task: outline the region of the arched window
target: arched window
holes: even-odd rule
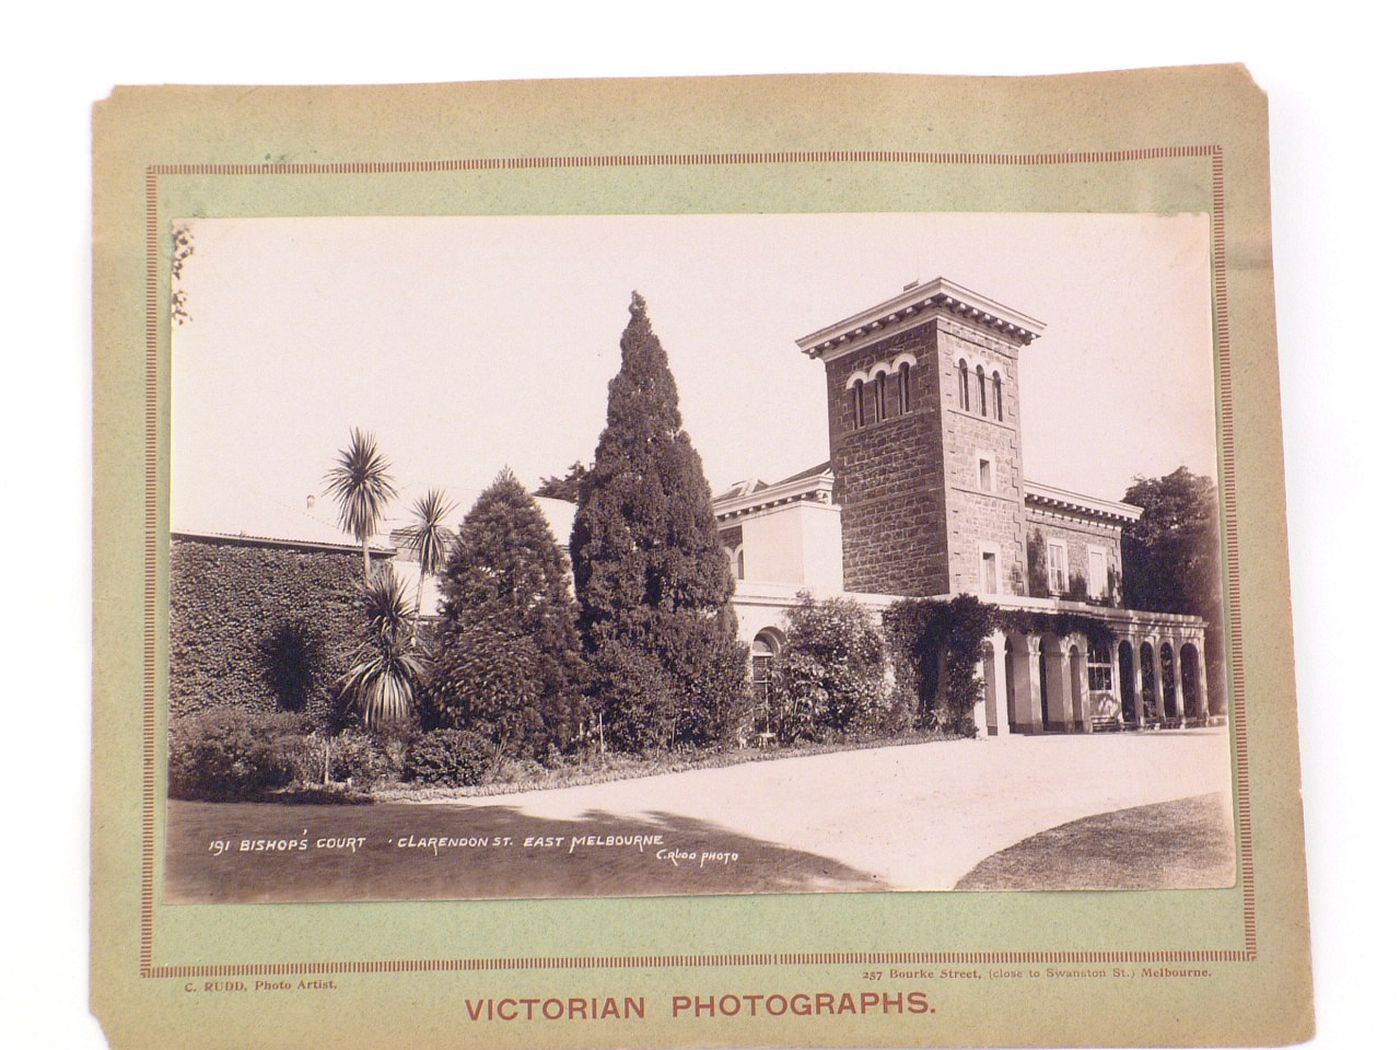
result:
[[[899,411],[901,415],[910,412],[910,389],[911,367],[907,361],[900,364],[898,376]]]
[[[755,728],[760,734],[760,747],[766,739],[771,739],[771,715],[770,698],[773,662],[780,649],[779,639],[765,630],[754,639],[751,646],[751,678],[753,698],[755,702],[754,719]]]
[[[885,420],[887,413],[887,381],[885,372],[881,372],[876,378],[875,407],[875,417],[877,422]]]
[[[983,368],[980,364],[976,369],[979,391],[979,396],[980,414],[986,416],[988,412],[988,408],[986,378]]]
[[[1156,682],[1154,647],[1145,641],[1140,644],[1139,654],[1141,673],[1141,687],[1145,719],[1159,719],[1162,713],[1158,706],[1158,696]]]
[[[1003,411],[1002,382],[999,372],[993,372],[993,379],[994,405],[996,420],[1003,421]]]
[[[732,574],[736,580],[744,580],[744,555],[742,543],[738,546],[729,549],[729,555]]]
[[[854,425],[858,428],[865,426],[864,385],[864,380],[857,380],[852,387],[854,414]]]
[[[959,407],[965,410],[970,410],[969,378],[966,360],[959,360]]]

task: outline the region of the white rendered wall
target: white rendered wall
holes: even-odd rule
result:
[[[778,583],[795,585],[816,591],[838,591],[842,582],[840,510],[830,505],[807,502],[797,502],[757,513],[742,522],[745,579],[759,583]]]

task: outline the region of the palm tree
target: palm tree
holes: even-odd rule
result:
[[[339,452],[339,461],[325,476],[326,494],[333,495],[340,504],[339,525],[345,531],[361,542],[366,585],[370,582],[369,540],[377,527],[387,504],[398,493],[388,473],[389,465],[379,451],[374,435],[353,428],[349,447]]]
[[[367,729],[373,730],[408,722],[415,712],[414,683],[422,677],[425,668],[407,640],[413,616],[404,585],[386,565],[368,583],[365,590],[365,609],[367,621],[367,637],[357,653],[357,661],[340,681],[341,692],[348,702],[349,708]]]
[[[413,509],[413,524],[407,534],[408,547],[416,553],[420,571],[414,609],[413,626],[409,644],[416,645],[419,617],[421,613],[422,587],[427,574],[436,574],[445,562],[453,538],[451,529],[444,523],[457,504],[448,502],[441,489],[429,489],[426,495],[417,500]]]

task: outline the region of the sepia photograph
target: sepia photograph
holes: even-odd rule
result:
[[[1237,867],[1221,517],[1209,216],[1083,212],[199,218],[171,222],[171,388],[164,904],[223,904],[895,891],[1148,890],[1234,887]]]

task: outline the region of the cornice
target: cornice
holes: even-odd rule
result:
[[[774,484],[746,494],[714,500],[712,505],[717,520],[722,523],[743,515],[795,502],[810,502],[832,507],[832,495],[835,477],[833,471],[828,470],[820,474]]]
[[[896,326],[907,327],[909,322],[928,310],[941,310],[956,318],[989,329],[1010,342],[1027,345],[1044,332],[1045,324],[1037,319],[940,277],[905,290],[894,297],[796,340],[798,347],[810,357],[825,359],[843,354],[870,340],[886,334],[886,329]]]
[[[1027,504],[1036,504],[1049,508],[1064,509],[1123,522],[1135,522],[1141,518],[1144,510],[1129,504],[1090,496],[1024,479],[1023,488]]]

